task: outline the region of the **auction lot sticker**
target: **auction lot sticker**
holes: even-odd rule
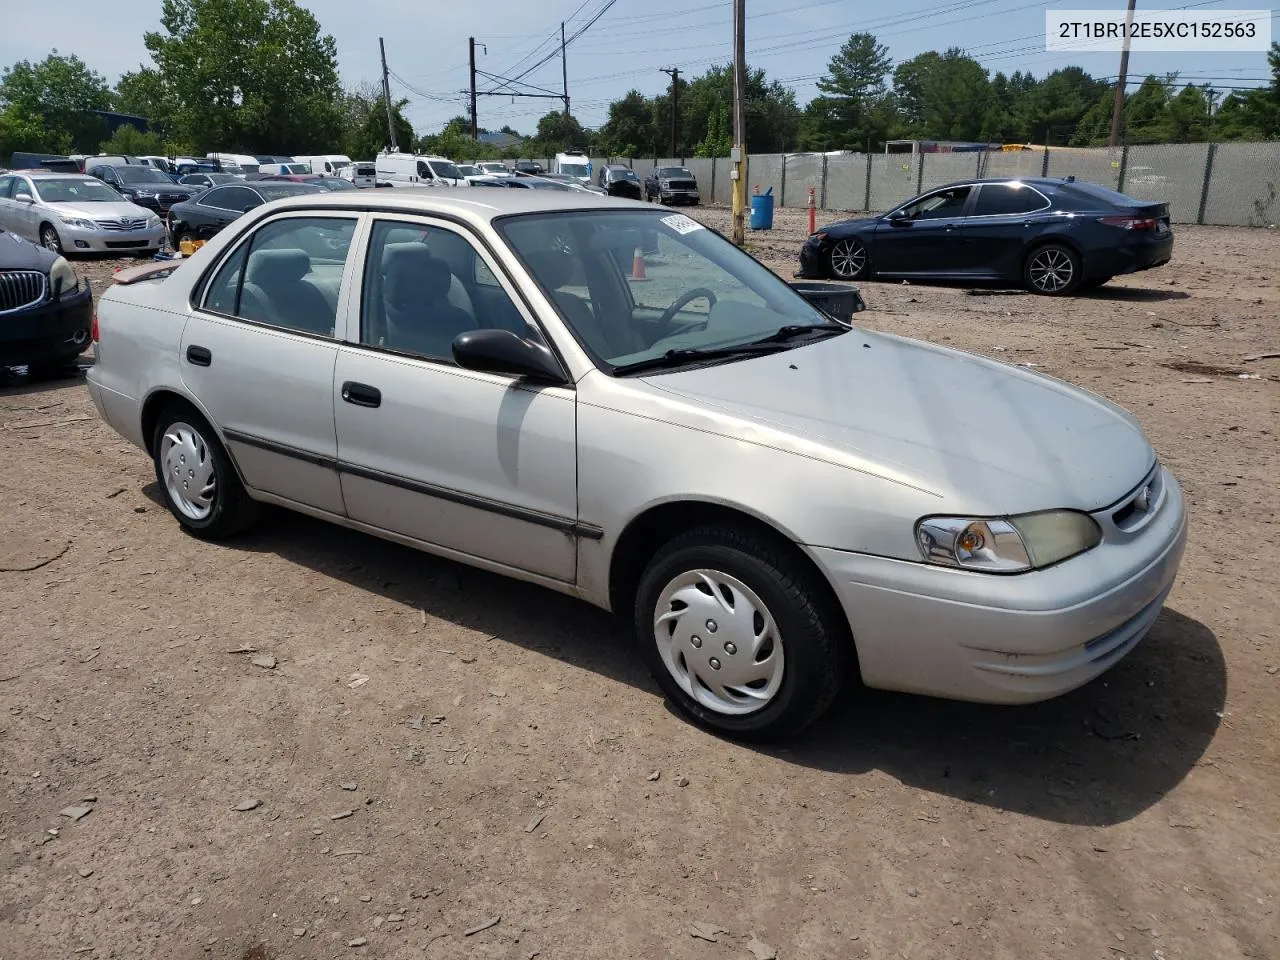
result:
[[[1046,10],[1046,51],[1120,51],[1127,45],[1131,51],[1167,52],[1268,51],[1271,45],[1272,10],[1135,10],[1094,10]]]
[[[677,214],[661,218],[661,222],[682,235],[688,234],[698,230],[704,229],[703,225],[683,214]]]

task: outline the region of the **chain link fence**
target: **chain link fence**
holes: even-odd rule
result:
[[[1145,145],[1110,148],[1049,147],[1038,150],[991,152],[872,154],[839,152],[824,154],[758,154],[748,157],[748,193],[772,191],[777,205],[789,207],[806,207],[809,189],[814,188],[816,204],[820,209],[855,212],[888,210],[919,193],[954,181],[985,177],[1077,177],[1127,194],[1137,199],[1168,203],[1172,222],[1264,227],[1280,225],[1280,141]],[[697,177],[704,200],[727,204],[731,199],[731,162],[726,158],[642,158],[592,157],[594,169],[607,162],[630,165],[643,180],[657,166],[685,166]],[[551,160],[539,160],[550,170]]]

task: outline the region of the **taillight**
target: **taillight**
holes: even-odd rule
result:
[[[1159,219],[1127,216],[1111,216],[1099,218],[1100,223],[1128,230],[1145,231],[1154,231],[1158,229]]]
[[[92,312],[91,329],[91,338],[94,343],[99,342],[99,329],[98,310],[96,304],[95,305]]]

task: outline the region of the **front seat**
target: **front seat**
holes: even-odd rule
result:
[[[447,264],[419,245],[406,245],[386,257],[383,287],[385,346],[393,350],[439,359],[452,359],[452,342],[459,334],[477,329],[476,321],[469,313],[453,305],[448,298],[453,279]]]
[[[305,251],[294,249],[264,249],[250,253],[241,299],[241,314],[245,318],[304,332],[333,336],[335,311],[321,292],[303,278],[311,271],[310,257]]]
[[[528,252],[526,259],[533,274],[548,290],[552,298],[570,325],[594,352],[603,357],[623,356],[643,350],[645,346],[638,332],[628,323],[609,323],[601,321],[588,303],[575,294],[560,289],[571,281],[575,265],[571,255],[558,247]]]

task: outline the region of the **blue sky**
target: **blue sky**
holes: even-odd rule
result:
[[[397,0],[303,0],[337,42],[341,77],[347,85],[379,79],[378,36],[385,36],[394,94],[410,99],[409,118],[419,132],[432,132],[451,116],[466,111],[467,37],[475,35],[479,44],[478,68],[507,77],[531,67],[558,45],[560,19],[565,18],[570,35],[609,0],[483,0],[477,3],[408,2]],[[828,60],[851,31],[870,30],[886,43],[895,62],[927,50],[959,45],[991,70],[1045,72],[1074,62],[1096,76],[1114,76],[1118,65],[1117,53],[1051,54],[1044,51],[1044,12],[1049,9],[1122,9],[1124,4],[1077,0],[1041,4],[1020,0],[906,0],[876,4],[842,0],[747,0],[747,61],[794,88],[801,103],[812,97]],[[633,87],[649,95],[661,91],[669,81],[659,68],[675,66],[693,77],[714,63],[727,61],[731,53],[731,3],[727,0],[634,0],[616,3],[568,49],[569,91],[575,115],[589,128],[605,120],[608,103]],[[8,4],[0,37],[0,65],[43,57],[53,48],[78,55],[110,80],[148,60],[142,33],[157,28],[161,0],[117,0],[113,3],[61,0],[56,18],[41,4]],[[1134,53],[1130,63],[1130,76],[1177,71],[1186,80],[1225,86],[1256,86],[1270,77],[1264,52],[1250,53]],[[507,123],[525,132],[557,101],[485,97],[480,100],[480,125],[495,128]],[[523,79],[558,92],[562,81],[558,55]],[[1201,10],[1248,8],[1242,0],[1189,4]],[[1161,4],[1170,10],[1188,6],[1183,0]]]

